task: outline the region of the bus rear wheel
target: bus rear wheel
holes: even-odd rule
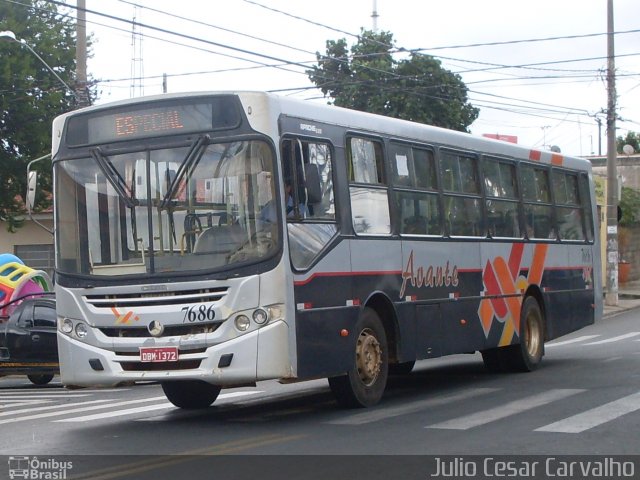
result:
[[[193,380],[181,380],[177,381],[165,382],[161,384],[165,395],[172,404],[180,408],[187,409],[203,409],[209,407],[216,399],[220,393],[221,387],[201,381]]]
[[[339,404],[349,408],[356,408],[369,407],[378,403],[382,397],[386,386],[388,375],[388,352],[386,335],[381,321],[377,313],[372,308],[365,308],[356,324],[355,331],[357,335],[352,366],[346,375],[329,378],[329,385]]]
[[[530,296],[525,298],[521,310],[520,328],[519,337],[520,341],[518,344],[484,350],[481,352],[484,364],[488,371],[496,373],[510,371],[528,372],[534,370],[540,365],[544,352],[544,340],[545,336],[544,317],[537,300]]]
[[[544,352],[544,340],[545,336],[544,319],[543,315],[537,300],[533,296],[525,297],[521,310],[520,327],[520,343],[506,347],[505,352],[506,359],[510,368],[516,371],[527,372],[535,370],[541,363]]]

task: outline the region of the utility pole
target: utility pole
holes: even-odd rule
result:
[[[86,4],[85,0],[77,0],[77,18],[76,31],[77,35],[76,46],[76,73],[75,92],[79,108],[80,107],[90,106],[90,101],[87,86],[87,52],[86,29]]]
[[[373,0],[373,9],[371,17],[372,17],[372,28],[374,33],[378,33],[378,26],[377,22],[379,15],[377,9],[377,0]]]
[[[607,120],[607,233],[606,290],[605,305],[614,306],[618,305],[618,254],[617,213],[618,200],[617,177],[617,157],[615,133],[616,119],[615,63],[614,58],[614,33],[613,0],[607,0],[607,89],[608,93]]]
[[[598,126],[598,155],[601,156],[602,154],[602,139],[601,135],[602,123],[602,119],[596,116],[595,118]]]

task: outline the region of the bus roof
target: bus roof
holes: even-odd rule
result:
[[[268,104],[273,111],[289,116],[302,118],[307,120],[340,126],[351,130],[385,135],[401,139],[471,151],[533,161],[582,170],[591,171],[591,162],[583,158],[567,156],[563,154],[515,144],[502,141],[438,127],[335,106],[301,100],[261,91],[199,91],[156,95],[123,100],[92,106],[66,113],[56,118],[53,125],[53,149],[57,150],[65,120],[75,114],[140,103],[155,102],[159,100],[200,97],[218,95],[237,95],[245,106],[258,100]]]

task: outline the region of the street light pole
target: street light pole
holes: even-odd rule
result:
[[[84,107],[90,105],[90,100],[87,88],[87,49],[86,26],[86,4],[85,0],[77,0],[77,18],[76,27],[77,31],[76,40],[76,78],[75,91],[79,106]]]
[[[17,43],[26,48],[45,66],[66,89],[72,96],[78,100],[78,98],[75,92],[55,71],[52,67],[48,65],[44,59],[23,39],[17,39],[13,31],[0,31],[0,41],[12,41]]]
[[[607,289],[605,299],[606,305],[613,306],[618,305],[618,254],[617,211],[618,204],[617,173],[617,157],[615,133],[616,121],[616,100],[615,77],[613,0],[607,0],[607,89],[608,93],[607,120],[607,209],[606,284]]]

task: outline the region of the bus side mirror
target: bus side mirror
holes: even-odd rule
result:
[[[35,205],[35,200],[37,184],[37,171],[29,171],[27,175],[27,191],[26,200],[27,212],[31,213]]]

